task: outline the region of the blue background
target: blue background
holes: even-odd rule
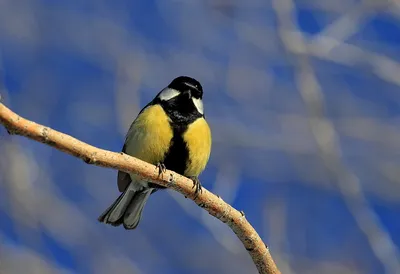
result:
[[[283,273],[399,273],[400,215],[399,157],[400,153],[400,53],[400,8],[395,2],[331,1],[193,1],[96,1],[2,0],[0,4],[0,79],[3,102],[22,116],[73,136],[92,145],[120,152],[128,127],[142,107],[176,76],[188,75],[200,80],[205,91],[204,100],[206,115],[213,133],[213,148],[210,162],[201,177],[203,185],[246,214],[247,218],[270,248],[272,255]],[[251,259],[229,228],[177,193],[166,191],[156,193],[147,205],[139,228],[133,232],[97,223],[97,217],[117,196],[116,171],[87,165],[83,161],[36,142],[17,136],[10,136],[0,127],[0,271],[12,273],[256,273]]]

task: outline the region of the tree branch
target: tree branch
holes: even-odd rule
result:
[[[120,170],[129,173],[135,173],[154,183],[170,188],[193,200],[199,206],[205,209],[212,215],[228,225],[241,241],[248,252],[257,268],[259,273],[266,274],[276,274],[280,273],[271,256],[269,250],[255,230],[241,213],[215,195],[204,188],[202,193],[196,197],[192,188],[193,182],[185,177],[169,170],[160,176],[158,174],[158,170],[155,166],[125,154],[108,151],[94,147],[70,136],[28,120],[21,117],[7,108],[4,104],[0,103],[0,121],[5,127],[9,133],[24,136],[51,146],[59,150],[79,158],[89,164]]]

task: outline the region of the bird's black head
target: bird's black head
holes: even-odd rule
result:
[[[168,88],[174,89],[179,91],[182,92],[190,92],[191,96],[192,96],[197,99],[202,99],[203,94],[203,90],[201,85],[196,79],[186,76],[182,76],[175,78],[168,86]]]
[[[203,90],[201,84],[196,80],[190,77],[186,76],[181,76],[176,78],[165,88],[157,95],[155,102],[158,102],[168,114],[172,120],[176,122],[191,121],[200,117],[204,116],[203,105],[202,100],[203,94]]]

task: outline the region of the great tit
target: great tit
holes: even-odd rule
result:
[[[210,129],[205,119],[202,100],[203,92],[201,84],[195,79],[185,76],[181,76],[174,79],[167,87],[160,91],[154,99],[142,109],[132,124],[126,136],[122,152],[157,166],[161,172],[169,169],[192,179],[196,193],[202,190],[198,177],[205,168],[210,155],[212,139]],[[119,191],[122,192],[112,205],[98,218],[99,221],[116,226],[122,225],[126,229],[135,229],[139,224],[144,206],[152,193],[164,188],[156,184],[147,182],[136,175],[119,171],[117,182]]]

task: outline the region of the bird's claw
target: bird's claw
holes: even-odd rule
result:
[[[240,212],[243,218],[244,216],[245,218],[245,214],[243,210],[240,211]]]
[[[192,190],[194,187],[195,189],[195,193],[197,197],[198,193],[202,193],[202,186],[200,180],[199,181],[198,177],[190,177],[190,178],[193,182]]]
[[[159,176],[163,173],[165,173],[167,169],[166,168],[166,167],[163,163],[159,162],[161,163],[157,163],[156,168],[158,168],[159,171],[158,176]]]

